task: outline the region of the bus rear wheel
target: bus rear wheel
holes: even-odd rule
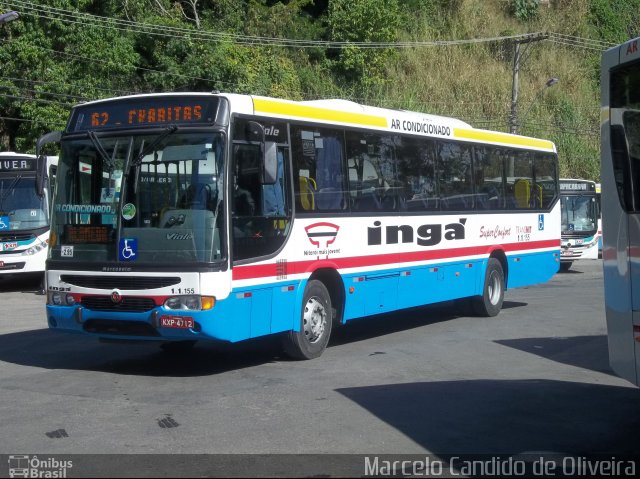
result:
[[[500,311],[503,304],[505,287],[504,272],[501,262],[495,258],[489,258],[487,266],[483,288],[483,295],[473,298],[473,308],[475,313],[480,316],[489,317],[495,317]]]
[[[333,320],[333,312],[330,295],[326,287],[321,281],[312,280],[307,283],[304,293],[299,331],[290,331],[284,337],[283,346],[286,354],[294,359],[306,360],[319,357],[325,351],[331,333]]]

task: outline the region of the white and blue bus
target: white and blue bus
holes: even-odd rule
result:
[[[561,227],[562,248],[561,253],[561,269],[568,270],[573,262],[578,259],[598,259],[598,246],[600,234],[599,221],[599,207],[595,181],[572,179],[560,179]]]
[[[596,194],[598,209],[598,253],[600,259],[602,256],[603,243],[602,240],[602,218],[601,187],[601,183],[596,183]]]
[[[29,275],[43,277],[49,237],[50,189],[49,183],[54,179],[57,157],[43,157],[41,167],[37,156],[3,151],[0,155],[0,280],[7,279],[16,275]]]
[[[606,51],[603,55],[601,67],[601,163],[603,248],[605,299],[610,363],[616,374],[640,386],[640,155],[640,39],[634,39]]]
[[[235,342],[279,332],[289,356],[309,359],[322,354],[334,326],[365,316],[460,298],[470,298],[478,315],[495,316],[501,309],[505,289],[545,282],[558,271],[560,259],[560,211],[556,149],[550,141],[476,129],[456,119],[363,106],[349,101],[325,100],[300,102],[233,94],[176,93],[132,96],[86,103],[74,108],[64,132],[48,134],[48,141],[60,141],[61,152],[52,219],[52,231],[47,270],[47,319],[51,329],[77,332],[100,338],[154,340],[168,346],[189,345],[202,338]]]

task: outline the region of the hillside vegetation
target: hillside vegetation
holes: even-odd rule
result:
[[[71,106],[82,101],[141,92],[216,90],[296,99],[345,98],[367,104],[458,117],[479,128],[509,131],[514,50],[514,39],[451,43],[455,40],[503,38],[533,32],[549,32],[547,39],[521,45],[523,59],[519,76],[518,133],[552,139],[558,146],[562,176],[599,178],[599,62],[603,48],[639,35],[640,0],[243,0],[48,0],[36,2],[0,0],[0,13],[15,9],[21,17],[0,29],[0,149],[33,152],[36,139],[45,132],[63,128]],[[560,80],[553,87],[544,88],[550,77]]]

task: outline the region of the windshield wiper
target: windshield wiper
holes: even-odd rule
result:
[[[130,145],[126,160],[123,169],[124,173],[123,178],[123,182],[127,182],[129,177],[131,168],[135,168],[134,179],[134,193],[137,193],[138,189],[138,182],[139,168],[142,163],[143,158],[152,152],[170,135],[178,130],[178,126],[174,124],[170,125],[150,143],[144,146],[144,141],[141,146],[140,151],[135,159],[131,159],[132,144]]]
[[[164,140],[165,138],[174,133],[178,130],[178,126],[174,124],[170,125],[159,135],[150,143],[145,146],[140,152],[137,157],[133,161],[131,166],[135,167],[140,166],[144,157],[154,151],[156,147],[160,145]]]
[[[95,148],[103,160],[108,169],[109,173],[111,173],[115,167],[115,159],[116,149],[114,149],[114,158],[110,157],[106,151],[103,147],[100,141],[97,136],[93,130],[88,130],[87,133]]]

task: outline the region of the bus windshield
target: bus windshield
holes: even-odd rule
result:
[[[563,195],[561,199],[561,216],[562,234],[569,234],[592,233],[597,230],[597,207],[595,197],[582,195]]]
[[[15,231],[36,229],[48,226],[48,216],[47,195],[39,196],[36,191],[36,178],[19,175],[0,176],[0,227],[0,231],[5,230]]]
[[[52,259],[94,262],[127,262],[165,264],[212,263],[224,258],[222,242],[223,218],[222,210],[224,167],[224,142],[220,133],[183,133],[170,128],[158,134],[114,135],[96,135],[92,132],[78,138],[63,140],[59,164],[52,222],[53,241],[50,254]]]

